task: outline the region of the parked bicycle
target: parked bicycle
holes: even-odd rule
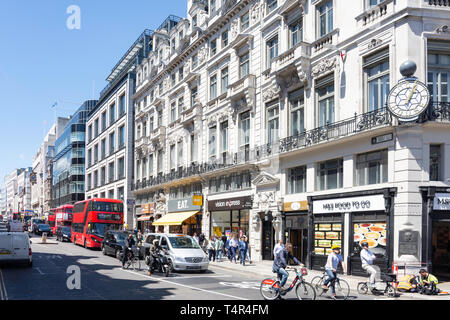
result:
[[[140,270],[140,263],[139,254],[139,250],[137,247],[133,246],[127,253],[127,260],[125,263],[125,268],[128,269],[129,269],[131,266],[133,270]]]
[[[337,297],[341,297],[345,300],[348,299],[350,292],[350,287],[347,281],[343,279],[341,279],[337,276],[335,279],[330,282],[329,286],[330,288],[333,284],[335,287],[336,295]],[[324,283],[328,276],[326,272],[324,272],[322,276],[317,276],[312,279],[311,283],[314,288],[319,295],[320,296],[322,296],[328,290],[324,290],[322,287]]]
[[[397,295],[396,285],[398,284],[397,278],[396,274],[381,274],[381,281],[377,281],[377,283],[385,283],[385,288],[383,292],[389,296],[390,297],[396,297]],[[357,288],[358,293],[362,295],[365,295],[369,293],[370,283],[368,282],[359,282]]]
[[[296,276],[289,288],[285,291],[281,290],[280,282],[281,280],[279,275],[276,279],[271,278],[265,279],[261,282],[260,289],[261,295],[267,300],[275,300],[285,295],[291,291],[295,288],[296,295],[299,300],[316,300],[316,292],[311,284],[305,281],[303,277],[308,274],[307,269],[303,267],[299,270],[297,268],[293,268],[287,267],[286,271],[290,270],[295,272]]]

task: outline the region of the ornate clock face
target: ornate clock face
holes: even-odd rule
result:
[[[401,121],[413,121],[417,119],[421,113],[425,111],[428,106],[430,99],[430,95],[427,87],[421,82],[416,79],[405,79],[407,80],[400,81],[389,93],[387,102],[389,110]]]

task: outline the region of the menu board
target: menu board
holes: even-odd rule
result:
[[[342,224],[325,224],[317,223],[314,228],[315,232],[315,239],[314,243],[315,247],[314,252],[317,255],[329,255],[332,251],[331,247],[334,245],[342,246]]]
[[[367,242],[370,248],[382,247],[386,247],[387,240],[386,235],[386,223],[366,223],[354,224],[354,242],[355,246],[360,246],[362,242]]]

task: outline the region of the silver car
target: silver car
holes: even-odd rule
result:
[[[174,271],[193,271],[206,272],[209,265],[209,261],[208,257],[201,248],[193,237],[179,234],[171,234],[151,233],[146,235],[144,243],[146,254],[148,254],[150,246],[153,242],[153,240],[158,239],[160,243],[160,246],[168,252],[168,258],[172,264]]]

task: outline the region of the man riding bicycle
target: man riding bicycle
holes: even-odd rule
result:
[[[125,263],[127,262],[128,258],[128,252],[131,251],[132,247],[136,244],[132,234],[130,233],[128,237],[125,241],[124,244],[122,260],[122,268],[125,268]]]
[[[376,257],[375,256],[369,249],[369,247],[368,242],[362,242],[361,245],[362,249],[360,253],[361,263],[362,261],[362,267],[366,272],[370,274],[369,281],[370,289],[373,294],[377,294],[379,293],[377,289],[376,288],[376,276],[377,272],[375,268],[373,267],[373,263]]]
[[[278,252],[275,258],[273,266],[273,272],[277,273],[281,279],[280,286],[280,291],[282,295],[287,292],[288,288],[283,288],[286,283],[289,275],[287,271],[285,270],[291,258],[297,265],[304,266],[297,258],[292,255],[292,244],[287,243],[283,249]]]
[[[322,286],[323,290],[329,290],[328,284],[332,283],[331,284],[332,299],[336,299],[336,296],[334,280],[337,278],[337,270],[339,263],[341,263],[345,274],[346,272],[346,266],[340,253],[340,246],[336,245],[332,245],[332,253],[328,254],[327,262],[325,266],[325,270],[328,276],[327,280],[326,280]]]

